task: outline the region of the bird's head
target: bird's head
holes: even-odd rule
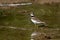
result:
[[[34,12],[30,12],[30,16],[33,17],[34,17]]]
[[[28,11],[28,14],[30,17],[34,17],[34,12],[32,11]]]

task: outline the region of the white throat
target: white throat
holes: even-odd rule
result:
[[[33,12],[32,14],[31,12],[30,16],[34,16]]]
[[[34,13],[32,12],[31,11],[30,16],[34,16]]]

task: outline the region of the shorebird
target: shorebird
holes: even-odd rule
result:
[[[42,27],[47,26],[45,22],[43,22],[37,18],[35,17],[33,12],[30,13],[32,23],[36,24],[35,25],[35,28],[36,26],[38,30],[37,24],[38,24]]]
[[[31,40],[36,40],[34,38],[38,37],[36,38],[42,37],[43,39],[43,37],[48,39],[52,39],[51,38],[50,36],[46,36],[48,35],[44,33],[40,33],[38,30],[38,28],[37,24],[38,24],[42,27],[48,26],[46,24],[46,23],[40,20],[36,17],[35,16],[33,12],[30,12],[30,14],[31,18],[30,16],[31,20],[30,18],[31,22],[35,24],[35,29],[36,27],[35,32],[34,31],[31,35]]]

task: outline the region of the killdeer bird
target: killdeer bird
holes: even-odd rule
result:
[[[42,27],[47,26],[45,22],[43,22],[37,18],[35,17],[33,12],[30,13],[32,23],[36,24],[35,25],[35,28],[36,26],[38,30],[37,24],[38,24]]]

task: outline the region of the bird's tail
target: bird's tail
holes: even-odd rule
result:
[[[49,26],[45,23],[44,22],[40,23],[38,27],[45,27]]]

